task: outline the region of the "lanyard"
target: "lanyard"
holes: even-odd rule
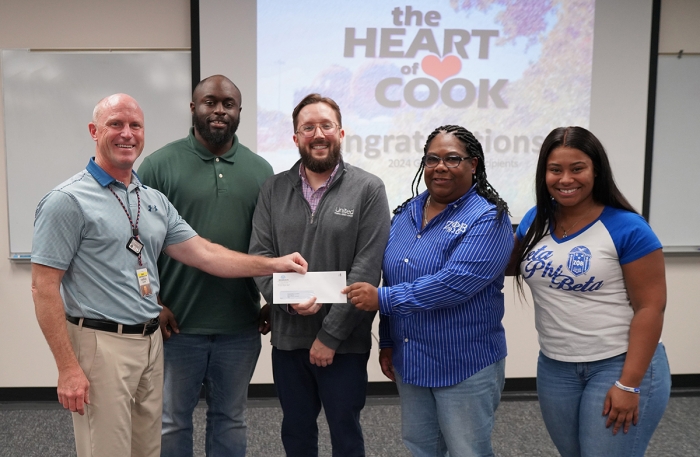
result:
[[[111,186],[108,186],[110,190],[119,202],[121,206],[128,218],[130,225],[132,229],[132,237],[137,240],[140,244],[138,229],[138,225],[140,217],[140,196],[138,187],[135,190],[137,197],[137,215],[136,222],[134,223],[129,212],[121,199],[115,192]],[[142,266],[142,262],[140,248],[137,254],[139,266]],[[135,253],[137,252],[131,251]]]

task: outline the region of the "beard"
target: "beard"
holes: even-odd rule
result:
[[[211,129],[208,124],[209,119],[205,117],[199,117],[193,114],[193,121],[194,127],[204,140],[211,145],[215,147],[223,146],[232,140],[239,125],[240,120],[237,116],[236,118],[229,117],[227,128],[223,129]],[[219,120],[221,119],[212,115],[211,120]]]
[[[309,144],[304,147],[299,147],[299,151],[302,163],[306,169],[316,173],[322,173],[333,169],[339,163],[341,156],[341,146],[339,142],[330,142],[324,140],[323,143],[327,143],[329,147],[329,154],[323,159],[315,159],[310,151],[313,148],[314,144],[321,144],[322,142],[317,142]]]

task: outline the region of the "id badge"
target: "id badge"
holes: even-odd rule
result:
[[[133,237],[131,237],[128,242],[126,246],[127,250],[138,256],[141,252],[144,246],[144,244],[140,242],[137,238]]]
[[[149,275],[148,274],[147,268],[141,268],[136,270],[137,277],[139,285],[140,292],[142,296],[146,296],[151,294],[152,292]]]

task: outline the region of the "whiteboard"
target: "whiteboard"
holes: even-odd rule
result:
[[[663,55],[659,56],[658,65],[652,170],[649,222],[666,250],[697,251],[700,246],[700,144],[697,137],[700,130],[700,56],[694,55],[679,57]]]
[[[1,55],[5,126],[10,244],[11,258],[28,258],[31,250],[34,214],[38,202],[51,189],[83,169],[95,152],[95,145],[89,134],[88,127],[95,104],[105,96],[122,92],[133,96],[143,109],[145,118],[145,149],[135,168],[145,156],[169,142],[187,135],[191,120],[189,105],[191,98],[191,55],[189,51],[85,52],[34,52],[26,50],[3,50]]]

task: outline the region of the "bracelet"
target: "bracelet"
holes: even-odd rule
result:
[[[615,386],[620,389],[624,391],[636,394],[640,394],[640,388],[636,387],[629,387],[622,384],[618,381],[615,381]]]

